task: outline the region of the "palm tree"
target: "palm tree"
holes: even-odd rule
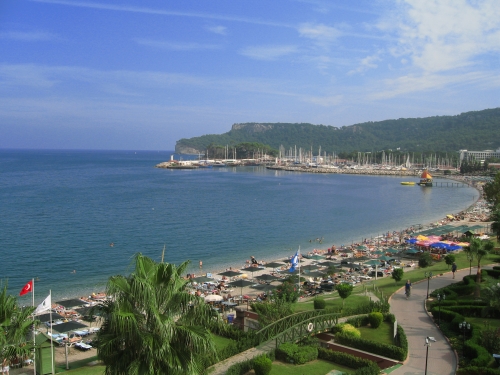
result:
[[[471,275],[472,262],[474,259],[475,253],[473,250],[470,245],[469,246],[465,246],[464,245],[463,250],[466,255],[466,257],[469,262],[470,270],[469,275]]]
[[[35,308],[31,306],[23,307],[18,306],[16,297],[7,294],[7,284],[5,284],[0,296],[0,365],[6,359],[12,360],[16,358],[22,358],[29,355],[33,348],[33,343],[28,337],[34,323],[32,314]]]
[[[211,308],[199,297],[189,294],[185,289],[188,281],[182,278],[189,261],[182,263],[179,267],[166,263],[157,263],[140,253],[135,256],[135,271],[127,277],[119,275],[109,278],[107,292],[112,298],[103,305],[101,313],[104,321],[98,336],[98,356],[106,366],[105,375],[112,375],[130,374],[134,375],[161,374],[198,374],[202,372],[201,357],[215,354],[215,349],[208,327],[215,322]]]
[[[495,233],[497,239],[500,243],[500,206],[493,211],[493,212],[490,217],[490,219],[492,222],[491,226],[491,230]]]

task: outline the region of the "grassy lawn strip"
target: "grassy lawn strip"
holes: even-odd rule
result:
[[[310,375],[323,375],[327,374],[330,370],[338,370],[343,372],[347,374],[353,374],[355,370],[350,368],[338,365],[331,362],[318,359],[307,363],[303,365],[299,365],[289,364],[279,361],[274,361],[271,369],[270,375],[303,375],[305,374]],[[253,375],[256,373],[252,370],[244,375]]]
[[[360,327],[358,329],[361,333],[361,338],[364,339],[381,343],[390,345],[394,345],[392,334],[393,325],[387,322],[383,322],[378,328],[374,329],[366,326]]]
[[[228,338],[216,335],[212,335],[212,338],[215,346],[217,350],[223,349],[224,348],[230,344],[233,340]]]
[[[344,308],[350,308],[355,307],[361,303],[366,303],[370,298],[360,294],[359,295],[353,294],[345,300]],[[337,308],[342,308],[342,300],[336,292],[330,296],[325,296],[326,306],[327,309],[336,307]],[[296,304],[292,307],[295,313],[299,312],[308,311],[313,311],[314,307],[313,300],[305,302],[300,302]]]

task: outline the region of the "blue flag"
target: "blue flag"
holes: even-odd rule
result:
[[[296,267],[298,266],[299,262],[298,250],[295,255],[291,258],[291,269],[290,267],[289,272],[294,272]]]

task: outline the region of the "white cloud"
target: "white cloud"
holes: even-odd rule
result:
[[[483,63],[481,58],[489,54],[499,54],[500,47],[500,2],[496,0],[478,0],[474,1],[462,0],[401,0],[397,19],[393,18],[394,29],[399,36],[398,47],[392,51],[397,55],[408,57],[416,67],[425,72],[442,72]],[[383,27],[390,27],[387,19]]]
[[[337,40],[342,34],[341,31],[333,27],[322,24],[315,24],[305,23],[300,25],[298,30],[301,37],[305,37],[313,40],[317,44],[323,47],[326,47]]]
[[[220,25],[218,26],[211,26],[207,27],[207,30],[216,34],[222,35],[226,35],[227,33],[227,28],[224,26],[220,26]]]
[[[191,43],[183,43],[164,41],[136,38],[132,39],[138,44],[146,46],[160,49],[182,51],[208,50],[222,49],[220,45],[207,44]]]
[[[0,32],[0,39],[5,39],[19,41],[30,42],[49,41],[54,40],[59,38],[56,35],[48,32],[39,32],[41,31],[33,32],[11,31],[7,31],[5,32]]]
[[[258,60],[263,60],[272,61],[284,56],[296,53],[298,50],[296,46],[290,45],[283,45],[281,46],[253,46],[247,47],[241,50],[239,54]]]
[[[483,85],[496,77],[496,73],[480,72],[471,72],[464,74],[452,74],[428,73],[421,75],[406,75],[391,79],[387,79],[377,83],[377,85],[368,96],[368,99],[381,100],[398,97],[417,92],[447,90],[458,91],[459,86]]]
[[[381,60],[379,51],[377,54],[369,56],[364,57],[366,58],[361,59],[359,66],[355,69],[352,70],[348,72],[348,75],[350,75],[358,73],[363,73],[369,70],[370,69],[374,69],[378,67],[379,66],[375,63]]]

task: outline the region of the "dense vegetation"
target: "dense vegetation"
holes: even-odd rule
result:
[[[219,135],[212,134],[177,141],[176,150],[183,148],[192,148],[203,154],[210,144],[233,147],[239,143],[255,142],[269,146],[276,150],[283,146],[285,150],[296,147],[308,150],[313,147],[316,152],[321,145],[322,152],[339,154],[345,152],[368,152],[399,149],[404,152],[433,152],[437,150],[444,152],[455,152],[460,149],[467,148],[473,150],[496,149],[500,144],[500,108],[469,112],[454,116],[438,116],[423,118],[404,118],[337,127],[304,123],[257,123],[235,124],[229,132]]]

